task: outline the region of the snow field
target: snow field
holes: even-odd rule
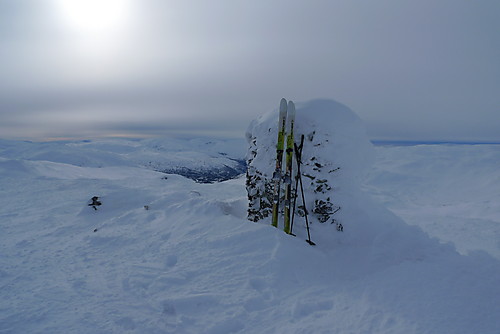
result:
[[[364,164],[374,157],[370,147],[357,136],[359,143],[346,139],[337,130],[333,136],[317,138],[337,143],[332,155],[342,169],[331,180],[343,209],[336,214],[346,229],[340,234],[332,225],[313,222],[310,235],[317,246],[312,247],[305,242],[305,229],[300,218],[295,223],[296,239],[265,223],[253,223],[246,220],[247,199],[243,178],[211,184],[198,184],[181,176],[156,172],[140,166],[140,152],[151,153],[154,146],[161,147],[162,161],[169,161],[176,146],[165,141],[121,141],[73,143],[52,143],[43,145],[43,160],[36,158],[41,146],[37,144],[0,141],[0,286],[0,333],[416,333],[498,333],[500,326],[500,263],[498,257],[498,146],[377,147],[375,165],[371,170]],[[347,122],[345,137],[359,130],[357,119],[347,112],[336,116],[336,122]],[[207,142],[192,140],[181,149],[206,152]],[[214,144],[213,152],[228,153],[231,158],[238,158],[233,142],[227,150]],[[103,205],[96,211],[85,204],[94,195],[101,197]],[[333,104],[321,102],[312,109],[322,109]],[[367,171],[368,182],[362,182]],[[194,163],[200,156],[192,155]]]
[[[466,254],[472,251],[482,250],[500,260],[500,168],[500,145],[420,145],[418,146],[398,147],[384,146],[375,148],[378,156],[365,185],[364,189],[408,223],[419,226],[430,235],[438,238],[444,242],[452,242],[460,253]]]
[[[328,237],[320,234],[317,226],[312,226],[312,236],[319,246],[311,247],[300,238],[293,238],[270,226],[245,221],[245,198],[241,196],[244,186],[241,179],[215,184],[201,185],[180,177],[139,170],[132,176],[126,167],[122,175],[112,168],[112,179],[87,178],[98,169],[60,165],[62,178],[49,177],[41,162],[34,166],[31,162],[23,164],[29,170],[22,179],[14,172],[2,179],[14,189],[23,189],[22,196],[29,198],[29,202],[12,201],[2,209],[2,255],[2,331],[8,333],[84,332],[191,333],[320,333],[339,332],[406,333],[471,332],[494,333],[498,306],[491,294],[497,294],[498,263],[487,257],[458,255],[452,248],[427,239],[416,227],[381,233],[374,239],[369,238],[370,230],[363,238],[346,235],[347,240],[326,246]],[[102,193],[103,205],[96,211],[84,204],[89,196]],[[389,212],[381,209],[371,215],[397,224],[399,220]],[[411,240],[409,232],[414,232],[415,242],[408,244],[397,239]],[[358,215],[356,219],[369,219],[370,215]],[[53,163],[47,163],[48,171],[53,169]],[[38,189],[29,193],[26,188]],[[359,200],[366,205],[369,199]]]

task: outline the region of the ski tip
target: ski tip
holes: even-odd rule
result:
[[[288,104],[287,109],[288,113],[295,114],[295,105],[292,101],[288,101]]]
[[[284,98],[282,98],[280,104],[280,112],[282,113],[287,111],[287,100]]]

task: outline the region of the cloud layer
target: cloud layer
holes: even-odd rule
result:
[[[118,28],[107,31],[77,30],[62,17],[55,0],[0,1],[0,137],[16,137],[108,135],[115,132],[135,134],[160,134],[164,131],[217,131],[242,135],[249,121],[260,114],[276,107],[282,97],[300,101],[320,97],[336,99],[352,108],[364,119],[373,138],[386,139],[500,140],[500,63],[500,25],[496,17],[500,7],[497,1],[472,2],[464,0],[422,1],[414,2],[390,0],[376,1],[228,1],[193,1],[169,2],[157,0],[129,1],[128,21]]]

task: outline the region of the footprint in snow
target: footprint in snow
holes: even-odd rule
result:
[[[168,255],[165,262],[165,266],[166,268],[170,268],[174,267],[177,263],[178,261],[178,257],[176,255],[172,254],[173,255]]]

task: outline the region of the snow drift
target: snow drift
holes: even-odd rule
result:
[[[437,244],[418,228],[408,226],[390,212],[376,204],[360,191],[360,186],[371,166],[374,156],[373,147],[367,138],[363,124],[357,115],[347,107],[337,102],[329,100],[315,100],[297,104],[295,139],[305,136],[302,158],[303,163],[302,170],[307,206],[312,214],[312,235],[321,245],[323,249],[340,251],[338,245],[343,244],[342,250],[349,249],[350,255],[369,258],[375,257],[377,262],[382,261],[395,262],[422,257],[432,244]],[[275,166],[278,111],[274,110],[260,117],[251,123],[246,135],[249,146],[247,157],[250,169],[256,170],[262,179],[271,182]],[[320,223],[319,215],[315,215],[317,204],[329,202],[340,210],[328,220]],[[305,235],[305,226],[302,219],[295,219],[298,223],[293,231],[302,239]],[[340,222],[344,227],[344,233],[337,233],[333,222]],[[270,217],[262,221],[266,224],[270,224]]]

